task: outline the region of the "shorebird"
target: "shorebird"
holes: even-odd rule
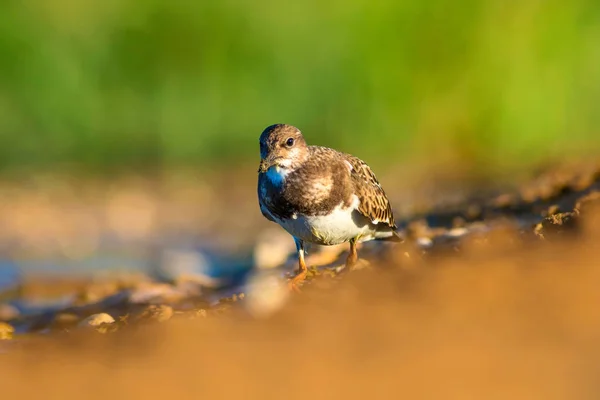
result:
[[[386,240],[399,241],[403,240],[397,232],[392,209],[386,194],[370,167],[357,157],[325,147],[308,145],[299,129],[288,124],[276,124],[265,128],[260,137],[260,152],[261,158],[258,174],[258,196],[261,213],[269,220],[277,223],[293,236],[297,249],[299,266],[297,274],[290,280],[290,287],[294,289],[305,279],[308,271],[304,257],[304,242],[322,245],[333,245],[349,242],[350,251],[345,264],[349,270],[358,260],[356,244],[371,240]]]

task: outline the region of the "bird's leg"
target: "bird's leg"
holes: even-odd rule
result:
[[[307,275],[308,269],[305,262],[304,255],[304,245],[302,240],[295,238],[296,245],[298,254],[299,265],[299,269],[296,275],[289,281],[289,285],[290,289],[298,292],[300,291],[298,285],[300,282],[304,281]]]
[[[349,240],[350,246],[350,251],[346,261],[346,270],[350,270],[356,263],[358,260],[358,258],[356,246],[356,238]]]

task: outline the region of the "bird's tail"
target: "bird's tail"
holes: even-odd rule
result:
[[[401,234],[395,230],[392,230],[390,236],[383,237],[377,238],[377,240],[386,241],[401,243],[405,241],[405,237]]]

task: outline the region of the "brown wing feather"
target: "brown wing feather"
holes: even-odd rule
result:
[[[346,159],[351,166],[351,178],[360,201],[358,211],[363,215],[371,220],[371,221],[386,225],[395,230],[397,228],[395,224],[392,208],[386,195],[375,175],[367,164],[358,158],[344,153]]]

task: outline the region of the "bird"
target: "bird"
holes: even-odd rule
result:
[[[321,245],[336,245],[349,242],[349,252],[345,264],[346,269],[350,269],[358,262],[357,243],[373,240],[384,240],[402,242],[403,238],[397,231],[392,208],[384,190],[369,166],[359,158],[327,147],[308,145],[298,127],[286,124],[274,124],[264,128],[259,140],[261,158],[258,171],[258,199],[261,213],[267,219],[278,224],[292,236],[295,242],[298,259],[298,270],[289,282],[290,288],[299,291],[298,287],[306,278],[308,270],[304,255],[305,242]]]

